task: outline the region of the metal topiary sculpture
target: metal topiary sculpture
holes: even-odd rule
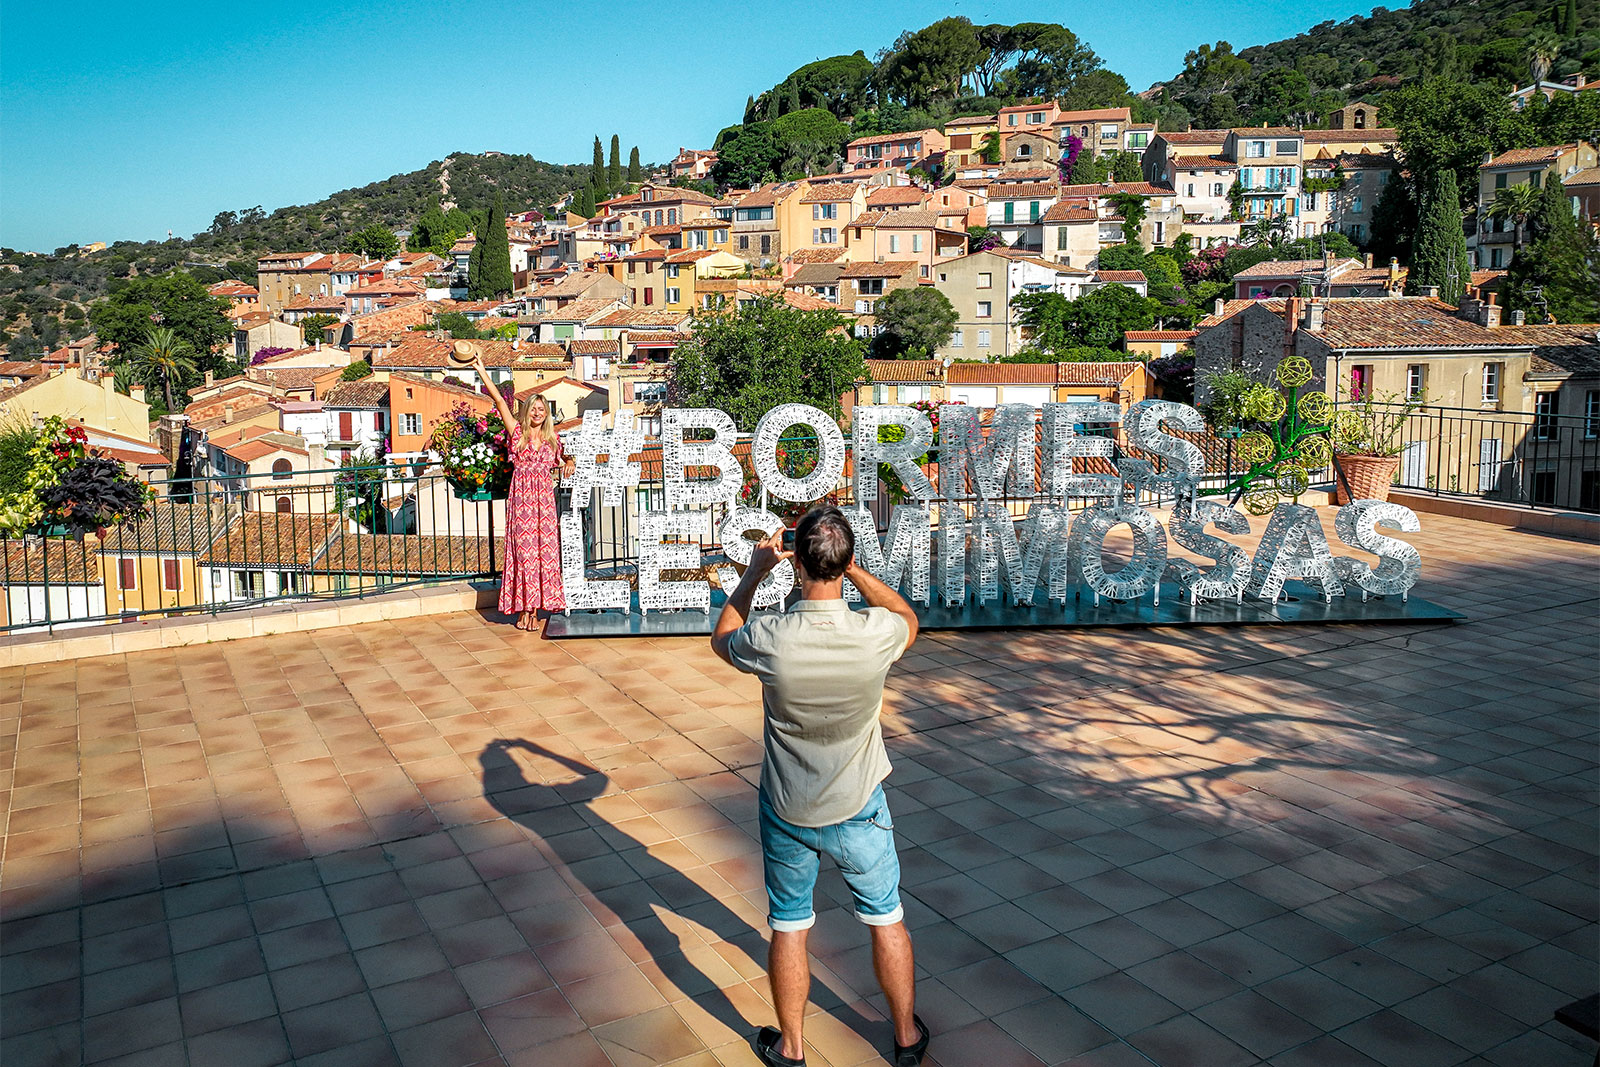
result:
[[[1248,468],[1223,487],[1199,490],[1202,495],[1229,495],[1233,503],[1242,500],[1246,511],[1255,515],[1270,514],[1283,494],[1296,499],[1309,488],[1310,472],[1326,467],[1333,461],[1332,442],[1360,432],[1359,425],[1351,426],[1350,412],[1334,412],[1331,398],[1323,391],[1299,392],[1313,378],[1313,369],[1307,359],[1293,355],[1281,361],[1274,372],[1279,388],[1257,383],[1240,398],[1243,420],[1257,428],[1248,429],[1238,438],[1237,453]]]

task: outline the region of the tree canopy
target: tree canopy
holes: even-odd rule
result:
[[[669,389],[673,404],[692,407],[715,407],[730,414],[741,431],[752,431],[762,415],[778,404],[796,402],[811,404],[838,418],[842,415],[840,396],[866,375],[862,343],[851,336],[846,319],[834,309],[802,310],[791,308],[776,296],[767,296],[739,305],[735,310],[696,315],[693,337],[676,349],[671,363]]]
[[[958,320],[958,314],[946,295],[929,285],[892,290],[876,302],[872,312],[882,332],[878,335],[875,354],[891,358],[925,358],[949,340]]]
[[[1155,320],[1155,302],[1120,284],[1103,286],[1073,301],[1056,292],[1027,293],[1013,299],[1012,306],[1020,310],[1020,324],[1031,333],[1033,345],[1046,352],[1055,353],[1086,346],[1107,348],[1122,342],[1125,331],[1151,329]]]
[[[1529,242],[1512,260],[1505,283],[1507,309],[1527,311],[1529,322],[1543,321],[1547,315],[1562,323],[1600,321],[1600,243],[1591,227],[1581,224],[1572,212],[1569,198],[1564,194],[1557,178],[1549,178],[1527,219]]]

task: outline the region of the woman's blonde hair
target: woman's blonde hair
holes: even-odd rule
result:
[[[554,449],[559,448],[559,437],[556,430],[552,409],[548,401],[538,394],[531,394],[523,403],[519,418],[519,425],[525,433],[530,427],[530,422],[535,401],[544,401],[544,419],[535,431],[536,436],[542,439]]]

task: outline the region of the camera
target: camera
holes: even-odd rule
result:
[[[795,548],[795,529],[787,527],[783,530],[782,539],[782,549],[786,552],[792,552]]]

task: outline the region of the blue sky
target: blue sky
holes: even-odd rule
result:
[[[1137,91],[1180,70],[1184,53],[1200,43],[1227,38],[1237,49],[1296,34],[1323,20],[1368,13],[1371,0],[1307,0],[1293,5],[1252,0],[1149,0],[1129,5],[1010,2],[933,4],[911,0],[815,0],[805,3],[511,3],[499,0],[327,4],[289,0],[240,7],[221,3],[46,3],[0,0],[0,245],[45,251],[73,242],[187,236],[206,227],[216,212],[261,204],[267,211],[419,168],[454,151],[503,150],[557,162],[587,162],[595,133],[639,145],[645,161],[664,161],[681,145],[706,146],[720,128],[739,119],[746,99],[814,59],[861,49],[870,56],[905,30],[957,13],[977,22],[1055,21],[1068,25]]]

